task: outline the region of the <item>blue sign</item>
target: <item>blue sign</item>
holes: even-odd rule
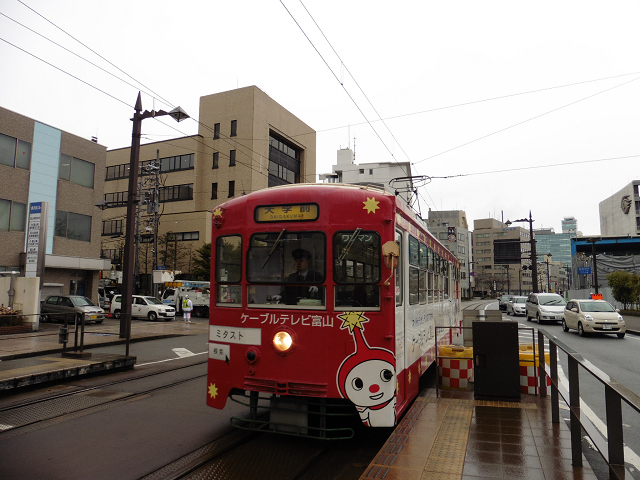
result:
[[[584,275],[591,274],[591,267],[578,267],[578,274],[582,274]]]

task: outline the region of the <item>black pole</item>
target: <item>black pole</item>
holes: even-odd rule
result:
[[[538,284],[538,279],[537,260],[537,256],[536,241],[534,237],[533,228],[533,221],[531,211],[530,212],[529,220],[530,228],[531,256],[532,261],[531,268],[532,266],[533,293],[539,293]]]
[[[134,115],[132,119],[133,123],[128,190],[126,223],[125,246],[123,265],[123,291],[121,307],[122,313],[120,324],[120,338],[126,338],[126,355],[129,356],[129,345],[131,326],[131,314],[133,290],[133,277],[135,262],[135,244],[134,239],[136,219],[135,208],[138,202],[137,193],[138,171],[140,148],[142,113],[141,95],[139,91],[136,103]]]

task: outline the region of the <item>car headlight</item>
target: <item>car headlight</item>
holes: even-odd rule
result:
[[[591,315],[585,314],[584,317],[585,321],[593,321],[593,317]]]
[[[618,322],[620,322],[624,321],[624,318],[620,315],[618,315]]]

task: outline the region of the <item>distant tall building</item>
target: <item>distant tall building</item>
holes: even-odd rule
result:
[[[486,294],[506,293],[521,294],[532,291],[532,279],[531,270],[522,268],[531,264],[530,253],[530,230],[517,226],[512,226],[491,218],[474,220],[473,243],[473,272],[475,280],[475,292]]]
[[[547,229],[538,229],[534,230],[534,234],[536,241],[537,259],[539,272],[544,276],[544,265],[548,262],[550,278],[547,278],[547,288],[551,287],[554,292],[565,292],[569,287],[569,278],[566,272],[570,272],[572,263],[571,248],[571,238],[576,238],[575,229],[572,234],[567,232],[561,233],[555,233],[553,228]],[[542,290],[546,290],[544,287],[544,280],[541,282]],[[575,226],[575,218],[570,217],[573,221]],[[565,224],[563,219],[563,229]]]
[[[456,256],[461,263],[460,272],[460,280],[462,298],[467,298],[471,297],[470,268],[471,249],[470,244],[471,239],[465,212],[460,210],[450,211],[437,211],[429,210],[427,223],[429,231],[450,251]]]
[[[562,234],[569,234],[571,238],[575,238],[577,234],[577,219],[574,217],[565,217],[562,221]]]
[[[613,195],[600,202],[599,207],[601,236],[609,236],[640,235],[640,197],[639,192],[640,184],[640,180],[634,180],[619,191]]]

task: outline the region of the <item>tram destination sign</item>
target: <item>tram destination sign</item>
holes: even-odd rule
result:
[[[256,207],[254,214],[256,222],[278,222],[301,221],[313,221],[318,219],[319,208],[317,204],[313,203],[297,204],[274,205],[260,206]]]

